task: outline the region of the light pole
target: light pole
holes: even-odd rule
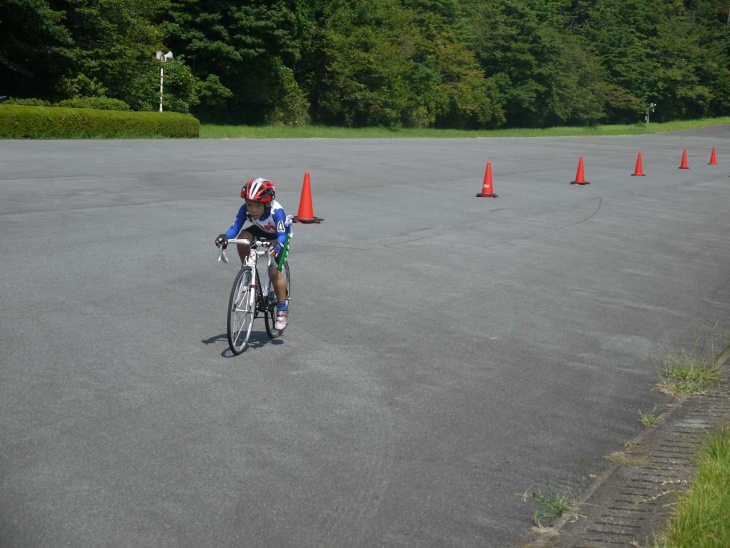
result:
[[[648,125],[649,122],[650,112],[652,113],[655,112],[656,103],[650,103],[647,109],[645,116],[645,121]]]
[[[163,112],[163,90],[164,70],[162,64],[160,67],[160,95],[159,112]],[[166,62],[173,58],[173,55],[171,51],[167,51],[164,55],[162,51],[156,51],[156,58],[162,63]]]

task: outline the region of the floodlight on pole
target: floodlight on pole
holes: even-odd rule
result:
[[[655,112],[656,104],[657,103],[650,103],[646,111],[645,116],[645,122],[649,124],[650,113],[651,113]]]
[[[160,67],[160,93],[159,112],[163,112],[163,92],[164,70],[162,64]],[[173,52],[169,51],[163,54],[163,51],[156,51],[156,59],[163,63],[167,62],[173,58]]]

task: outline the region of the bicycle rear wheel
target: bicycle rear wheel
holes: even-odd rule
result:
[[[277,299],[272,282],[269,283],[268,300],[264,317],[267,334],[270,338],[274,338],[278,337],[282,334],[283,330],[276,330],[275,326],[277,307]],[[286,281],[287,295],[286,299],[287,305],[289,305],[290,299],[290,274],[288,262],[286,260],[280,273],[285,276]]]
[[[251,267],[243,267],[236,276],[231,292],[229,301],[227,325],[227,333],[229,346],[233,354],[237,355],[243,352],[247,346],[255,315],[255,290],[251,287],[252,275]]]

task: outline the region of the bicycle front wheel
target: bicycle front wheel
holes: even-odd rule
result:
[[[278,337],[282,334],[283,330],[276,330],[275,325],[277,309],[277,299],[272,282],[269,283],[268,300],[264,317],[267,334],[270,338],[274,338]],[[286,260],[281,271],[281,275],[285,276],[287,293],[286,300],[288,306],[290,302],[290,274],[288,262]]]
[[[252,271],[250,267],[243,267],[236,276],[231,292],[229,301],[227,325],[227,333],[230,350],[236,355],[241,353],[246,349],[251,332],[255,313],[255,291],[252,285]]]

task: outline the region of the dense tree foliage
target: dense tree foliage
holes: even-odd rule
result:
[[[161,27],[164,31],[166,47],[184,54],[193,72],[198,79],[198,95],[202,101],[199,111],[205,116],[225,120],[233,115],[245,121],[256,123],[279,121],[275,112],[285,110],[293,117],[305,115],[307,110],[303,94],[294,81],[292,68],[299,59],[298,29],[295,6],[285,0],[237,2],[214,0],[181,0],[168,12],[160,15]],[[305,105],[298,109],[297,104]]]
[[[165,109],[194,113],[203,120],[232,123],[321,124],[356,126],[488,128],[501,127],[536,127],[641,121],[649,103],[657,103],[654,121],[730,114],[730,0],[0,0],[0,95],[51,101],[96,97],[120,100],[136,110],[156,110],[159,99],[160,64],[154,52],[172,50],[175,58],[165,63]]]

